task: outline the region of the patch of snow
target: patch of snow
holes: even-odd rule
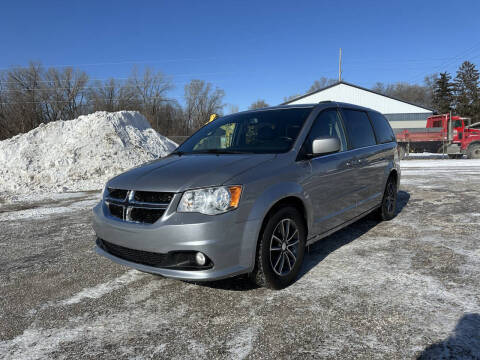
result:
[[[401,160],[400,165],[401,169],[406,168],[459,168],[463,168],[468,169],[474,167],[480,167],[480,159],[442,159],[440,160]]]
[[[59,121],[43,124],[29,132],[0,142],[0,192],[5,199],[20,194],[95,190],[102,189],[108,179],[130,168],[166,155],[175,149],[177,144],[153,130],[147,120],[139,112],[121,111],[116,113],[98,112],[67,121]]]
[[[41,202],[47,202],[69,200],[86,197],[95,194],[100,200],[101,196],[101,191],[96,191],[94,192],[79,192],[47,193],[35,193],[13,194],[9,194],[7,199],[6,199],[8,203],[22,203],[29,204]],[[0,207],[1,210],[1,204]]]
[[[0,340],[0,353],[3,359],[20,359],[31,360],[52,358],[54,353],[64,344],[79,341],[86,341],[91,347],[83,349],[82,353],[83,357],[98,357],[98,353],[95,348],[103,346],[106,338],[113,342],[121,344],[124,338],[137,333],[156,331],[159,325],[159,321],[169,322],[177,317],[173,311],[170,317],[164,316],[159,320],[158,315],[153,313],[149,310],[142,309],[138,311],[120,311],[99,316],[92,319],[89,314],[69,319],[69,326],[56,328],[42,328],[33,324],[21,334],[10,340]],[[151,354],[161,354],[164,350],[166,345],[160,343],[160,346],[153,346],[146,350],[151,350]],[[131,346],[124,344],[119,350],[125,354],[131,352]]]
[[[228,342],[228,350],[230,353],[232,359],[239,359],[237,360],[245,359],[250,353],[253,349],[254,340],[256,339],[258,331],[257,327],[249,327],[242,330],[235,335],[235,337]]]
[[[98,199],[89,199],[91,200],[78,201],[69,206],[43,207],[37,207],[29,209],[16,211],[8,211],[0,213],[0,221],[4,221],[21,220],[35,218],[41,218],[52,215],[63,213],[63,214],[89,208],[91,208],[98,203]]]
[[[406,160],[411,159],[448,159],[448,155],[445,155],[441,153],[431,153],[425,152],[423,153],[409,153],[407,157],[406,156]]]
[[[96,299],[101,297],[111,292],[121,288],[142,278],[145,274],[140,272],[136,270],[131,270],[117,278],[112,280],[105,283],[102,283],[94,287],[84,289],[71,297],[60,302],[60,305],[71,305],[79,303],[85,299]]]

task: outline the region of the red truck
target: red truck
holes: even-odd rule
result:
[[[446,153],[451,158],[461,158],[465,153],[469,159],[480,159],[480,130],[475,128],[471,125],[467,125],[469,119],[458,116],[451,116],[447,114],[430,116],[427,120],[426,128],[420,128],[402,129],[396,130],[396,136],[398,144],[399,157],[402,159],[410,152],[419,152]]]

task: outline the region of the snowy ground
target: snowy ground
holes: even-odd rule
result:
[[[80,358],[84,359],[163,358],[232,358],[329,358],[400,359],[417,357],[478,359],[480,355],[480,162],[459,160],[403,161],[402,183],[397,217],[390,222],[378,223],[370,219],[364,219],[314,245],[306,259],[302,275],[295,284],[280,292],[255,287],[240,278],[199,285],[144,274],[113,263],[96,255],[93,250],[93,233],[90,226],[90,208],[97,199],[98,193],[78,193],[58,195],[52,198],[0,206],[0,358],[11,359]]]

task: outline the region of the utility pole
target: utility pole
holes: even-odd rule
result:
[[[342,48],[340,48],[339,51],[339,72],[338,81],[341,82],[342,80],[342,68],[341,70],[342,62]]]

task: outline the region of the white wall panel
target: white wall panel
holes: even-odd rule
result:
[[[345,84],[342,83],[337,85],[291,102],[288,104],[301,104],[316,103],[328,100],[340,102],[344,102],[366,107],[376,110],[384,114],[411,113],[432,113],[427,109],[413,105],[378,94]]]
[[[426,121],[424,120],[420,120],[418,121],[389,121],[390,124],[393,129],[416,128],[425,128],[426,126]]]

